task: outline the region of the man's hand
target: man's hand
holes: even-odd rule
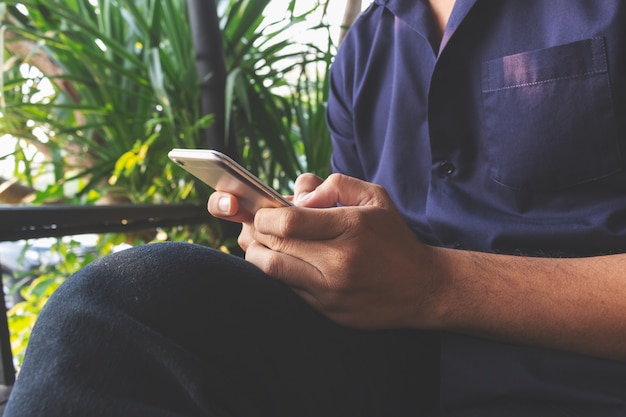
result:
[[[260,210],[255,216],[241,212],[233,196],[214,193],[209,202],[210,211],[216,216],[245,223],[240,241],[247,250],[246,258],[270,275],[282,281],[320,312],[340,324],[361,328],[430,328],[470,334],[515,343],[546,347],[626,361],[626,278],[626,254],[581,258],[533,258],[430,247],[420,243],[408,228],[382,188],[350,177],[334,175],[323,181],[311,175],[304,175],[297,180],[294,200],[296,207]]]
[[[236,197],[228,193],[216,191],[210,196],[208,204],[208,211],[214,216],[229,221],[242,223],[242,230],[238,239],[238,243],[245,252],[252,241],[250,231],[253,225],[254,215],[241,208]],[[311,174],[304,174],[296,179],[294,190],[294,197],[287,197],[287,199],[293,200],[296,205],[310,193],[316,189],[324,180]]]
[[[345,176],[335,174],[314,188],[315,181],[309,176],[301,177],[296,186],[295,208],[263,209],[257,213],[252,224],[247,229],[244,243],[247,247],[246,258],[265,272],[289,286],[314,308],[337,323],[351,327],[366,328],[429,327],[434,305],[433,301],[438,287],[438,279],[431,258],[431,248],[421,244],[410,230],[382,187]]]

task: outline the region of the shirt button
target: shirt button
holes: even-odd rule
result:
[[[438,172],[441,177],[448,177],[452,175],[455,171],[456,168],[454,164],[449,161],[444,161],[440,163],[438,168]]]

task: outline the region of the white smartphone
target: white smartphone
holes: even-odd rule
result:
[[[294,205],[276,191],[226,155],[215,150],[199,149],[172,149],[168,154],[169,158],[181,167],[216,190],[232,194],[238,198],[240,206],[253,214],[260,208],[271,208],[289,206]]]

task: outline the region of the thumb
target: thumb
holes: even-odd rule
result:
[[[310,173],[306,173],[299,176],[296,180],[294,186],[294,203],[299,206],[306,206],[305,201],[310,197],[312,192],[321,184],[322,184],[324,180],[316,175]]]
[[[302,206],[319,208],[324,207],[333,207],[338,205],[345,206],[375,206],[384,208],[393,207],[393,204],[384,188],[380,185],[374,184],[352,177],[340,174],[332,174],[320,185],[312,192],[306,196],[306,200],[301,204]]]

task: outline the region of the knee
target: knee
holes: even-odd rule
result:
[[[71,277],[58,289],[48,303],[54,306],[63,308],[80,305],[85,309],[88,303],[92,308],[105,307],[151,315],[158,311],[170,310],[182,304],[193,304],[199,302],[199,298],[204,297],[213,292],[213,287],[219,282],[228,282],[230,276],[240,276],[239,271],[246,270],[250,273],[257,273],[254,267],[240,259],[203,246],[181,243],[158,243],[131,248],[105,257],[92,263]]]

